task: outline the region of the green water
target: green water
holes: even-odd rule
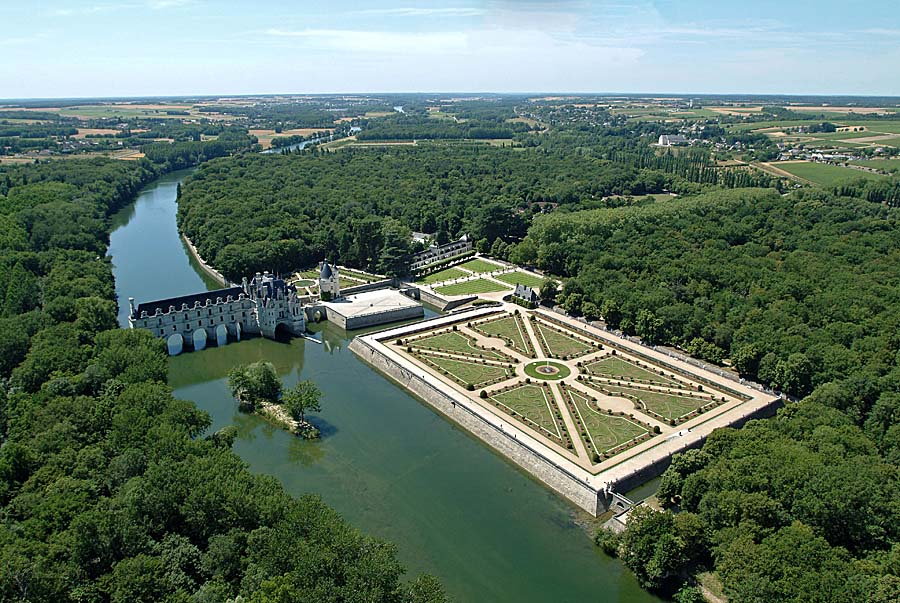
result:
[[[236,424],[240,433],[233,448],[255,472],[276,476],[291,494],[316,493],[360,529],[396,543],[400,558],[411,574],[427,571],[438,576],[455,601],[595,601],[632,603],[654,601],[619,562],[599,553],[576,521],[582,519],[574,508],[358,360],[347,348],[348,335],[327,324],[316,329],[321,344],[298,338],[286,344],[257,338],[170,359],[169,381],[178,397],[191,400],[211,415],[214,429]],[[130,295],[140,300],[193,292],[207,285],[190,262],[175,229],[175,189],[183,173],[165,178],[144,190],[133,207],[124,209],[116,218],[111,244],[120,303]],[[264,359],[273,363],[288,386],[300,378],[313,378],[323,392],[323,410],[314,419],[324,435],[319,442],[304,442],[252,415],[241,414],[226,389],[224,376],[232,365]]]

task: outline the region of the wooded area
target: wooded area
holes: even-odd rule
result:
[[[0,240],[2,308],[0,323],[0,496],[0,600],[128,602],[191,601],[223,602],[242,594],[245,601],[442,601],[441,587],[427,575],[405,585],[393,546],[360,534],[314,496],[291,498],[273,478],[253,475],[230,449],[235,434],[230,428],[204,437],[211,419],[192,404],[174,399],[168,386],[165,344],[146,331],[117,329],[114,284],[106,250],[109,215],[131,199],[139,187],[163,169],[150,163],[98,159],[62,161],[0,170]]]

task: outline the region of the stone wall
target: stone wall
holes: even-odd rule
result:
[[[389,288],[394,285],[394,279],[385,279],[377,281],[349,287],[341,289],[341,295],[348,296],[354,294],[370,291]]]
[[[450,300],[424,289],[412,286],[405,286],[401,292],[408,296],[421,301],[438,308],[442,311],[448,311],[476,300],[478,296],[471,296]]]
[[[607,500],[604,495],[526,445],[488,422],[414,373],[400,366],[364,339],[357,336],[348,347],[363,360],[403,387],[409,392],[449,419],[461,426],[550,488],[592,515],[599,515],[607,509]]]

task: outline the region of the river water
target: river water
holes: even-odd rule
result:
[[[357,359],[347,348],[350,338],[345,332],[329,324],[313,327],[321,344],[298,338],[287,344],[256,338],[169,359],[169,382],[177,397],[192,401],[212,416],[212,431],[231,424],[239,429],[234,449],[254,472],[276,476],[291,494],[316,493],[359,529],[397,544],[399,558],[412,575],[425,571],[438,576],[454,601],[592,601],[634,603],[658,600],[640,589],[632,575],[618,561],[606,557],[593,546],[574,508]],[[142,191],[135,202],[114,216],[109,252],[112,257],[120,308],[119,323],[125,326],[129,295],[139,302],[217,287],[192,261],[176,231],[176,188],[189,170],[162,177]],[[298,439],[252,415],[241,414],[225,385],[225,375],[233,365],[261,360],[272,361],[286,385],[311,377],[323,391],[322,410],[314,419],[324,435],[320,441],[309,442]]]

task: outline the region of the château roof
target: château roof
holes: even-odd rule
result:
[[[245,291],[239,286],[233,286],[228,288],[169,298],[153,301],[146,302],[135,305],[133,317],[140,317],[142,312],[147,312],[148,316],[153,316],[158,309],[163,313],[169,312],[170,306],[174,306],[176,310],[180,310],[183,304],[187,304],[188,308],[193,308],[197,301],[203,307],[209,299],[210,303],[216,303],[217,298],[221,298],[224,302],[230,295],[234,300]]]
[[[331,279],[333,276],[333,272],[330,265],[328,264],[327,260],[324,260],[320,272],[320,279]]]

